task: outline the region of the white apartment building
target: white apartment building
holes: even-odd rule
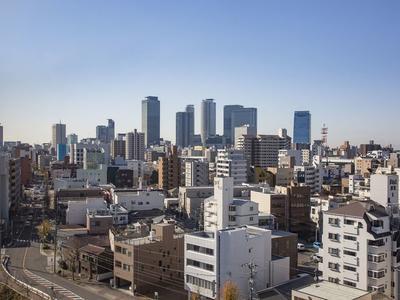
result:
[[[271,230],[250,226],[231,227],[231,222],[233,197],[233,178],[216,177],[214,184],[214,197],[206,200],[205,208],[210,202],[214,202],[212,210],[205,211],[205,222],[211,223],[203,231],[185,235],[185,289],[191,293],[199,294],[208,299],[216,299],[219,292],[227,281],[232,281],[237,285],[240,292],[240,298],[247,298],[249,294],[249,264],[257,264],[257,271],[254,276],[254,291],[265,289],[273,284],[277,284],[289,280],[289,258],[273,260],[271,253]],[[255,204],[252,210],[248,210],[249,214],[258,209]]]
[[[238,185],[247,182],[247,169],[248,167],[242,151],[233,149],[219,149],[216,160],[216,177],[232,177],[235,185]]]
[[[78,181],[81,180],[85,181],[90,185],[98,185],[107,184],[107,166],[105,165],[98,165],[100,166],[96,169],[77,169],[76,172],[76,178]]]
[[[214,195],[211,197],[204,200],[204,231],[214,231],[219,228],[234,227],[244,225],[249,225],[258,226],[259,216],[258,204],[248,200],[238,199],[234,199],[233,194],[233,178],[229,177],[223,178],[216,177],[214,184]],[[221,223],[225,218],[228,222],[226,223]],[[223,185],[223,189],[219,188]],[[224,218],[221,218],[222,214]]]
[[[116,189],[112,191],[113,204],[118,204],[122,206],[129,211],[136,211],[157,209],[162,210],[164,207],[164,201],[165,197],[161,190],[130,190]]]
[[[301,166],[294,166],[294,180],[301,186],[309,186],[311,190],[311,194],[316,194],[321,192],[322,184],[322,178],[320,170],[320,167],[311,166],[307,165],[303,165]]]
[[[208,186],[209,184],[209,165],[207,161],[195,160],[191,160],[193,161],[186,161],[185,164],[185,186]]]
[[[364,201],[362,202],[355,202],[346,206],[324,212],[323,217],[323,249],[320,249],[320,254],[324,259],[319,265],[324,280],[349,286],[366,291],[373,291],[377,290],[388,296],[393,295],[392,284],[397,289],[398,282],[392,279],[392,243],[390,227],[390,217],[386,212],[384,207],[373,201]]]

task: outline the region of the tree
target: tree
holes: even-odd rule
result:
[[[237,286],[234,282],[230,281],[226,281],[224,285],[221,292],[223,300],[238,300],[239,298],[239,290]]]
[[[38,226],[38,234],[43,242],[44,242],[48,239],[47,238],[51,231],[51,226],[50,222],[46,219]]]
[[[190,299],[193,300],[200,300],[200,295],[197,293],[191,293],[191,295]]]

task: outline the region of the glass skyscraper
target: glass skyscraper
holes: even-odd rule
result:
[[[148,148],[149,145],[158,145],[160,141],[160,102],[157,97],[153,96],[147,96],[142,102],[142,131],[145,135],[145,144]]]
[[[206,99],[202,101],[201,106],[201,138],[203,145],[205,145],[208,138],[216,135],[216,104],[213,99]]]
[[[293,143],[296,144],[311,144],[311,115],[309,111],[295,111],[294,114],[294,120],[293,139]]]
[[[240,127],[244,125],[248,125],[253,128],[257,131],[257,108],[246,108],[241,105],[224,105],[224,135],[226,139],[226,143],[230,144],[234,144],[235,139],[234,134],[236,127]]]

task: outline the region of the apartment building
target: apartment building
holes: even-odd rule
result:
[[[294,180],[298,185],[303,186],[309,186],[311,194],[317,194],[321,192],[322,184],[322,178],[320,170],[320,168],[314,166],[304,165],[302,166],[295,166],[294,169]]]
[[[172,146],[168,155],[169,156],[163,157],[158,158],[158,185],[160,189],[167,191],[176,188],[180,187],[181,170],[180,161],[177,150],[178,151],[176,146]]]
[[[244,225],[250,225],[257,226],[259,221],[259,215],[258,204],[248,200],[238,199],[234,199],[233,192],[233,178],[229,177],[224,178],[215,178],[214,187],[214,196],[204,200],[204,231],[215,231],[221,224],[217,223],[223,219],[219,217],[223,214],[227,217],[228,223],[224,224],[222,228],[229,227],[234,227]],[[224,189],[219,188],[223,185]]]
[[[113,203],[118,204],[122,206],[129,211],[139,211],[157,209],[162,210],[164,206],[164,202],[165,196],[161,190],[153,190],[121,189],[113,189],[112,192]]]
[[[245,160],[243,151],[232,149],[219,149],[216,160],[216,177],[232,177],[234,180],[234,184],[237,185],[247,182],[247,172],[248,166],[246,160]]]
[[[209,164],[207,161],[197,160],[193,160],[191,161],[186,161],[185,164],[185,186],[208,186],[209,184]]]
[[[115,236],[114,241],[114,283],[116,287],[128,289],[134,294],[139,293],[153,292],[156,286],[160,287],[167,286],[176,291],[175,299],[185,299],[186,294],[184,290],[184,240],[182,232],[175,232],[175,226],[172,224],[161,223],[152,226],[152,230],[147,237],[129,238],[122,236]]]
[[[322,238],[323,246],[319,253],[324,259],[319,265],[324,280],[331,282],[349,286],[366,291],[379,291],[388,296],[392,296],[394,285],[397,289],[398,282],[394,282],[392,278],[392,244],[390,224],[390,217],[386,212],[384,207],[373,201],[364,201],[362,202],[355,202],[343,207],[334,209],[324,212],[323,217],[323,231],[324,233]]]

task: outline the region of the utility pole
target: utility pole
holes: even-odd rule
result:
[[[252,300],[253,300],[254,286],[254,275],[255,277],[257,267],[258,267],[254,262],[250,262],[250,263],[243,264],[242,267],[247,267],[250,271],[250,276],[248,281],[249,289],[249,299]]]
[[[58,208],[58,201],[57,197],[54,197],[54,203],[56,211],[55,216],[55,220],[54,243],[54,249],[53,266],[53,270],[54,274],[56,274],[57,268],[57,261],[56,263],[57,257],[57,226]]]

